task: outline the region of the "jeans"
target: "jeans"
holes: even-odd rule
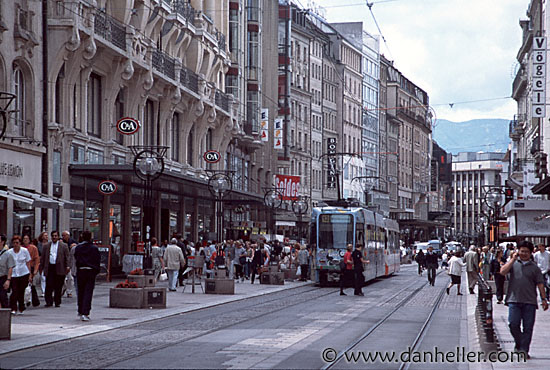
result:
[[[242,279],[243,275],[243,266],[239,264],[235,264],[234,262],[235,275],[235,279],[237,279],[237,280],[241,277]]]
[[[168,276],[168,280],[169,290],[176,290],[176,284],[178,279],[178,275],[179,271],[177,270],[166,269],[167,274]]]
[[[0,277],[0,308],[9,308],[9,302],[8,297],[7,290],[4,289],[3,286],[7,279],[7,275],[5,275]],[[10,284],[11,286],[11,282],[10,280]]]
[[[97,274],[95,270],[89,269],[77,269],[77,290],[78,312],[80,315],[84,315],[88,316],[90,313],[92,301],[93,293],[95,285],[95,279]]]
[[[11,282],[11,288],[12,292],[10,296],[10,304],[12,311],[17,311],[18,306],[20,312],[23,312],[26,308],[24,300],[24,296],[25,290],[29,283],[29,274],[19,277],[12,277]]]
[[[536,305],[523,303],[517,303],[509,302],[509,311],[508,318],[510,331],[515,341],[515,346],[518,351],[523,351],[528,353],[529,351],[535,321],[536,309]],[[523,326],[523,332],[521,327],[521,326]]]
[[[364,282],[364,278],[363,271],[358,269],[354,269],[354,285],[355,289],[354,290],[354,294],[357,295],[362,294],[362,287]]]
[[[428,277],[428,281],[431,283],[435,283],[436,276],[436,272],[437,266],[431,265],[427,267]]]
[[[308,277],[308,269],[309,265],[307,264],[302,264],[300,265],[301,273],[301,280],[303,281],[307,281]]]
[[[504,276],[499,273],[495,273],[494,276],[493,274],[496,287],[496,296],[498,301],[502,301],[504,296],[504,292],[505,276]]]

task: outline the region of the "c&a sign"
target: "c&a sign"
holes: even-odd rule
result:
[[[106,195],[110,195],[114,194],[117,190],[117,185],[114,181],[110,180],[105,180],[101,182],[100,182],[98,186],[98,190],[101,194]]]
[[[276,175],[275,184],[276,188],[283,194],[282,200],[294,200],[298,199],[299,192],[300,188],[300,176],[280,175]]]

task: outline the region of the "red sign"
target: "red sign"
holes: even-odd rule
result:
[[[139,252],[144,252],[144,248],[145,244],[143,241],[140,241],[136,242],[136,251]]]
[[[281,175],[277,174],[275,181],[275,186],[283,195],[282,200],[294,200],[298,199],[299,192],[300,188],[300,176]]]

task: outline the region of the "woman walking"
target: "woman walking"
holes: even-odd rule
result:
[[[298,253],[298,262],[300,266],[301,272],[301,281],[307,281],[309,262],[309,254],[305,246],[306,245],[300,245],[300,249]]]
[[[164,270],[163,252],[161,248],[161,247],[158,246],[158,242],[156,238],[154,237],[152,238],[151,239],[152,249],[151,253],[155,279],[157,282],[158,280],[162,270]]]
[[[15,260],[16,265],[13,269],[11,283],[12,293],[10,297],[10,304],[13,315],[17,314],[19,308],[19,314],[22,314],[25,309],[24,294],[26,288],[32,281],[32,277],[30,264],[31,258],[27,249],[21,247],[22,240],[19,235],[14,235],[11,240],[11,245],[12,249],[9,252]]]
[[[451,258],[449,261],[449,274],[451,278],[451,281],[449,285],[446,290],[447,294],[450,294],[450,289],[453,285],[457,284],[457,295],[463,295],[460,291],[462,269],[465,265],[464,261],[460,258],[462,253],[458,250]]]
[[[496,287],[497,304],[503,304],[504,290],[505,276],[501,275],[500,272],[501,267],[504,266],[505,262],[503,258],[503,252],[501,249],[497,249],[496,255],[491,261],[491,272],[493,275]]]

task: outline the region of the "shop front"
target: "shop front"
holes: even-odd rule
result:
[[[516,242],[526,238],[536,244],[541,243],[547,244],[550,237],[550,200],[513,200],[508,203],[505,208],[505,212],[507,216],[509,225],[509,237],[515,238]]]

